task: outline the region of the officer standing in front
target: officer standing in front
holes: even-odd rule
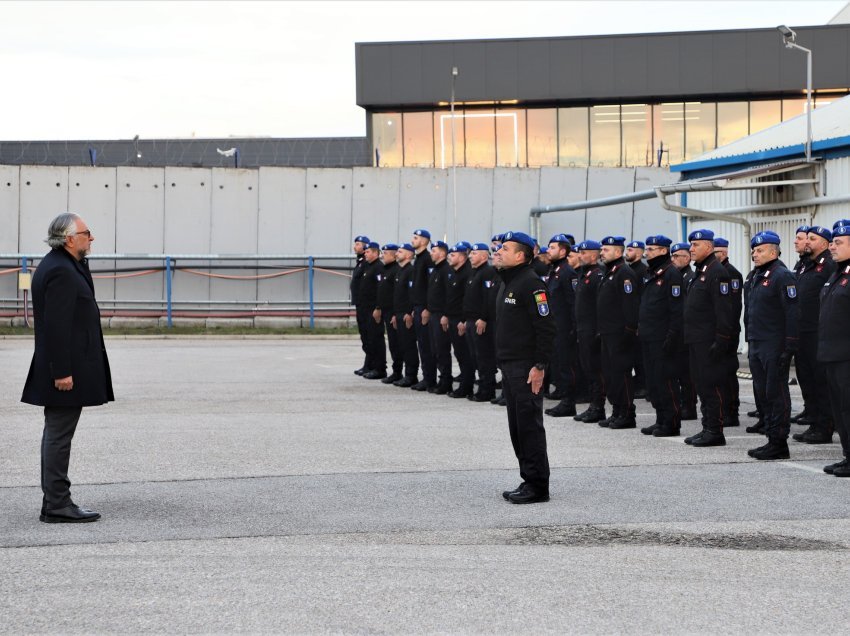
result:
[[[361,343],[361,347],[365,355],[363,366],[353,372],[357,375],[362,375],[371,370],[368,366],[369,361],[367,328],[369,316],[357,309],[359,302],[359,290],[366,264],[364,252],[370,240],[366,235],[359,235],[354,238],[353,251],[355,255],[355,265],[352,271],[350,286],[350,293],[351,303],[355,308],[356,322]]]
[[[787,440],[790,429],[791,403],[788,385],[788,374],[792,357],[798,349],[798,331],[797,324],[799,313],[796,278],[780,261],[780,238],[775,233],[767,231],[758,234],[751,239],[752,255],[755,271],[745,290],[746,297],[745,320],[748,353],[754,388],[765,426],[768,443],[747,452],[751,457],[761,460],[788,459],[789,455]]]
[[[829,402],[828,386],[824,366],[818,362],[818,323],[820,311],[820,292],[836,269],[829,251],[829,244],[833,234],[827,227],[815,226],[808,229],[806,252],[796,272],[800,313],[798,325],[799,335],[799,346],[795,359],[795,370],[804,401],[806,416],[809,426],[808,430],[793,435],[794,440],[810,444],[831,443],[833,438],[833,420]]]
[[[686,292],[684,311],[684,340],[689,349],[690,370],[701,402],[703,430],[695,435],[686,438],[685,442],[696,447],[723,446],[726,442],[723,432],[724,413],[729,404],[728,357],[735,331],[734,306],[732,301],[730,276],[714,255],[714,234],[711,230],[699,229],[689,235],[691,259],[695,262],[695,273]]]
[[[550,268],[546,283],[549,293],[550,307],[556,326],[555,348],[556,362],[552,379],[557,389],[557,394],[561,395],[560,402],[554,407],[546,410],[545,413],[554,417],[576,416],[576,395],[578,359],[576,345],[575,292],[578,277],[576,272],[567,262],[567,257],[571,250],[570,243],[564,234],[557,234],[550,239],[547,252],[550,258]]]
[[[657,235],[646,238],[646,247],[649,268],[640,304],[639,329],[650,400],[656,412],[656,421],[653,425],[640,429],[643,434],[664,437],[680,435],[680,397],[677,373],[677,357],[683,343],[682,326],[683,299],[682,276],[670,259],[669,250],[672,240],[662,235]]]
[[[503,281],[497,298],[496,335],[497,360],[502,371],[503,391],[506,402],[511,441],[519,464],[522,483],[516,489],[503,492],[503,497],[512,503],[523,504],[549,501],[550,474],[542,409],[543,397],[541,392],[544,373],[549,360],[555,334],[555,326],[551,316],[547,291],[532,269],[534,242],[527,234],[520,232],[506,232],[496,263]]]
[[[597,424],[612,429],[636,428],[634,397],[631,372],[634,360],[634,348],[637,337],[639,310],[639,301],[636,275],[623,258],[625,238],[620,236],[609,236],[602,239],[601,257],[606,267],[597,295],[597,321],[603,373],[606,379],[607,397],[614,407],[611,417]]]
[[[743,275],[730,262],[728,257],[729,243],[727,239],[720,237],[715,237],[714,245],[715,249],[715,255],[730,275],[730,295],[733,301],[735,324],[736,324],[735,333],[728,355],[728,366],[727,376],[729,381],[730,401],[729,409],[724,416],[724,428],[740,426],[739,415],[740,400],[739,395],[739,385],[737,374],[739,368],[738,349],[740,342],[740,324],[743,307]]]
[[[386,349],[384,339],[384,326],[379,305],[378,289],[383,279],[384,266],[380,259],[380,245],[376,242],[369,242],[364,252],[366,263],[360,285],[357,311],[366,317],[366,330],[367,365],[370,370],[361,376],[367,379],[382,379],[387,377],[386,368]]]
[[[822,290],[821,295],[818,340],[818,361],[824,365],[828,382],[830,402],[834,423],[840,438],[844,459],[824,467],[824,472],[839,477],[850,477],[850,388],[850,335],[847,318],[850,314],[850,222],[846,225],[835,224],[832,232],[833,236],[830,245],[830,252],[836,265],[836,270]]]

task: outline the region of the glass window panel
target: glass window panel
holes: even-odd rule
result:
[[[589,136],[588,107],[558,109],[559,151],[558,162],[560,166],[573,167],[583,167],[588,165],[589,159]]]
[[[653,157],[654,165],[667,166],[684,162],[684,131],[685,127],[684,116],[684,103],[663,103],[653,106],[653,127],[654,149]],[[659,162],[659,150],[661,155]]]
[[[403,117],[404,147],[404,165],[410,167],[434,167],[433,118],[433,112],[419,112],[417,113],[405,113]]]
[[[748,114],[749,108],[748,102],[724,102],[717,104],[717,142],[718,146],[722,146],[747,136],[749,132]]]
[[[652,129],[651,106],[644,104],[623,104],[621,108],[623,166],[648,166],[654,163],[652,143]]]
[[[615,167],[621,165],[620,105],[605,105],[591,107],[590,122],[590,165],[601,167]]]
[[[526,115],[525,110],[501,109],[496,111],[496,165],[500,167],[524,167],[527,161],[525,140],[526,140]]]
[[[557,109],[528,109],[526,113],[527,129],[527,161],[529,167],[550,166],[557,166]]]
[[[770,101],[754,101],[750,103],[750,134],[758,132],[781,122],[781,101],[776,100]]]
[[[690,160],[706,152],[715,149],[716,135],[716,103],[686,102],[684,106],[685,118],[685,159]]]
[[[452,166],[452,118],[450,110],[434,112],[434,134],[436,167],[445,168]],[[463,166],[465,149],[464,141],[463,110],[455,108],[455,157],[456,165]]]
[[[372,122],[373,152],[373,161],[376,167],[402,167],[402,118],[400,113],[378,113],[373,115]]]
[[[465,111],[464,121],[466,150],[465,157],[465,166],[470,167],[486,168],[495,166],[496,157],[495,134],[495,110],[482,111]]]
[[[782,121],[786,121],[805,113],[806,105],[806,99],[784,99],[782,102]]]

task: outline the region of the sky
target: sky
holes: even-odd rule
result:
[[[847,1],[707,1],[687,0],[652,2],[601,0],[591,1],[397,1],[131,2],[0,2],[0,140],[76,140],[209,137],[328,137],[365,135],[365,111],[355,104],[355,42],[563,36],[773,27],[782,24],[797,26],[825,24],[847,5]]]

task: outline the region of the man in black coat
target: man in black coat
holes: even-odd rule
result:
[[[49,226],[47,243],[52,249],[41,261],[32,280],[32,297],[35,326],[35,349],[22,397],[22,402],[44,407],[45,422],[41,448],[41,481],[43,500],[40,520],[47,523],[91,522],[101,518],[99,513],[78,507],[72,500],[68,472],[72,440],[83,407],[101,405],[114,400],[109,363],[107,358],[94,291],[94,286],[86,258],[94,238],[83,219],[74,214],[64,213],[54,219]]]
[[[378,291],[384,275],[384,266],[380,259],[380,245],[374,241],[367,244],[364,254],[366,263],[360,285],[357,309],[358,317],[366,326],[366,366],[369,370],[360,376],[366,379],[382,379],[387,377],[386,369],[387,365],[384,337],[384,326],[380,309]]]
[[[356,308],[359,304],[359,291],[366,265],[364,252],[370,240],[366,235],[359,235],[354,238],[353,249],[355,256],[355,265],[352,271],[350,286],[350,299],[351,305],[355,306],[355,310],[358,332],[361,342],[361,347],[365,355],[363,366],[354,371],[355,374],[361,376],[365,373],[371,370],[368,366],[369,359],[368,350],[368,340],[367,331],[368,325],[363,315]]]
[[[726,269],[730,277],[730,295],[732,299],[734,311],[734,318],[737,325],[734,338],[727,356],[728,367],[727,374],[729,385],[730,404],[728,410],[724,415],[723,428],[740,426],[739,415],[740,400],[739,393],[740,389],[737,374],[739,368],[738,349],[740,342],[740,324],[743,307],[743,286],[744,280],[741,272],[734,267],[729,260],[729,241],[721,237],[715,237],[714,246],[714,252],[716,257]]]
[[[414,310],[412,298],[413,274],[412,258],[415,253],[413,246],[408,243],[403,243],[396,252],[398,267],[395,272],[395,279],[393,287],[393,309],[395,313],[391,322],[391,327],[396,330],[401,354],[405,367],[404,376],[392,384],[404,388],[408,388],[418,383],[419,360],[413,318]]]
[[[697,419],[696,410],[697,393],[695,385],[691,377],[689,359],[689,348],[683,344],[677,356],[677,366],[682,406],[680,414],[681,421]],[[690,264],[690,244],[685,242],[672,245],[670,250],[672,262],[682,275],[683,298],[695,273]]]
[[[389,243],[381,246],[382,260],[384,267],[378,290],[378,308],[375,313],[380,316],[383,323],[392,362],[392,373],[380,381],[385,384],[392,384],[402,379],[402,374],[404,363],[399,343],[398,332],[393,325],[393,319],[395,315],[394,304],[394,289],[397,271],[399,266],[396,260],[396,256],[399,246],[393,243]]]
[[[584,241],[578,245],[581,262],[578,281],[575,292],[575,300],[577,339],[580,363],[587,379],[590,405],[585,411],[575,416],[574,420],[595,423],[606,419],[605,408],[606,390],[601,363],[601,351],[595,347],[598,323],[597,316],[597,295],[603,276],[603,270],[599,263],[601,244],[595,241]]]
[[[553,381],[561,401],[556,406],[545,411],[551,417],[576,416],[576,395],[578,358],[576,340],[575,292],[578,281],[578,274],[567,262],[567,257],[571,250],[571,245],[564,234],[557,234],[550,239],[547,253],[550,259],[550,268],[546,283],[549,294],[550,308],[556,325],[555,348]]]
[[[469,259],[472,268],[463,301],[463,313],[466,323],[459,325],[459,332],[464,331],[468,342],[473,365],[478,372],[479,382],[479,389],[470,399],[477,402],[488,402],[495,398],[496,376],[496,366],[494,332],[493,308],[499,280],[495,269],[489,263],[489,247],[484,243],[476,243],[471,247]]]

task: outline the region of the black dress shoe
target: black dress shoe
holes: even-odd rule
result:
[[[680,435],[680,426],[676,426],[668,424],[664,425],[661,425],[653,431],[652,435],[655,437],[675,437]]]
[[[614,419],[608,424],[608,428],[612,430],[629,429],[636,428],[636,421],[634,416],[629,415],[627,416],[620,416]]]
[[[688,408],[687,407],[682,409],[680,417],[681,421],[692,421],[697,419],[696,407]]]
[[[438,384],[438,385],[429,388],[427,392],[439,395],[443,395],[448,394],[451,390],[451,385]]]
[[[801,418],[802,419],[806,419],[807,417],[807,410],[804,408],[801,412],[791,417],[790,420],[791,423],[800,423]]]
[[[757,410],[747,411],[747,416],[751,418],[759,419],[760,417],[760,412]]]
[[[850,477],[850,465],[846,465],[844,466],[835,467],[832,474],[836,477]]]
[[[473,394],[471,390],[463,390],[459,388],[458,389],[447,392],[448,397],[453,398],[466,398]]]
[[[842,469],[846,467],[850,467],[850,458],[846,458],[838,462],[828,465],[823,468],[823,471],[828,474],[832,475],[836,469]]]
[[[505,407],[507,406],[506,397],[505,399],[504,394],[502,394],[498,399],[496,403],[496,404],[500,406]]]
[[[395,372],[380,381],[384,384],[393,384],[401,379],[402,376],[398,373]]]
[[[509,491],[502,491],[502,495],[505,500],[509,500],[509,496],[513,494],[517,494],[521,492],[524,487],[526,486],[526,482],[523,482],[513,490]]]
[[[412,390],[419,391],[426,391],[429,389],[429,385],[425,379],[414,384],[410,387]]]
[[[689,445],[693,444],[694,441],[702,437],[702,435],[707,431],[703,430],[693,435],[685,438],[684,442]]]
[[[702,447],[725,446],[726,442],[724,435],[722,433],[705,430],[701,436],[691,442],[691,446],[696,447]]]
[[[396,386],[402,388],[408,388],[414,386],[418,381],[416,377],[408,377],[406,376],[393,383],[395,387]]]
[[[526,484],[519,492],[511,493],[508,496],[508,501],[515,504],[529,504],[543,502],[548,502],[550,499],[548,490],[538,490]]]
[[[765,425],[763,421],[759,420],[755,425],[749,426],[745,429],[747,433],[760,434],[764,434],[765,429]]]
[[[606,419],[605,409],[600,407],[592,407],[592,406],[581,414],[573,419],[587,423],[597,423]],[[581,420],[577,419],[581,416]]]
[[[387,377],[386,370],[378,370],[376,369],[363,374],[363,378],[371,380],[378,379],[382,379]]]
[[[757,452],[761,451],[766,448],[769,444],[769,442],[762,446],[748,450],[747,453],[750,457],[754,457]]]
[[[771,460],[790,459],[790,453],[786,440],[771,440],[768,444],[760,448],[755,449],[747,453],[756,460]]]
[[[797,433],[793,435],[793,439],[800,442],[810,444],[830,444],[833,440],[833,433],[811,427],[802,433]]]
[[[474,394],[470,399],[475,402],[489,402],[495,398],[495,393],[483,393],[479,392]]]
[[[641,428],[640,432],[645,435],[653,435],[654,431],[660,427],[660,422],[655,422],[653,425]]]
[[[564,417],[576,415],[576,408],[574,402],[569,402],[563,401],[554,407],[546,410],[545,413],[553,417]]]
[[[361,367],[361,368],[354,371],[354,374],[360,376],[364,375],[366,373],[371,370],[364,368],[366,367]]]
[[[81,508],[74,504],[55,510],[44,510],[39,518],[41,522],[50,523],[80,523],[97,521],[101,516],[99,513],[89,510]]]
[[[609,427],[610,423],[614,421],[618,416],[612,413],[610,416],[597,422],[598,426],[606,428]]]

